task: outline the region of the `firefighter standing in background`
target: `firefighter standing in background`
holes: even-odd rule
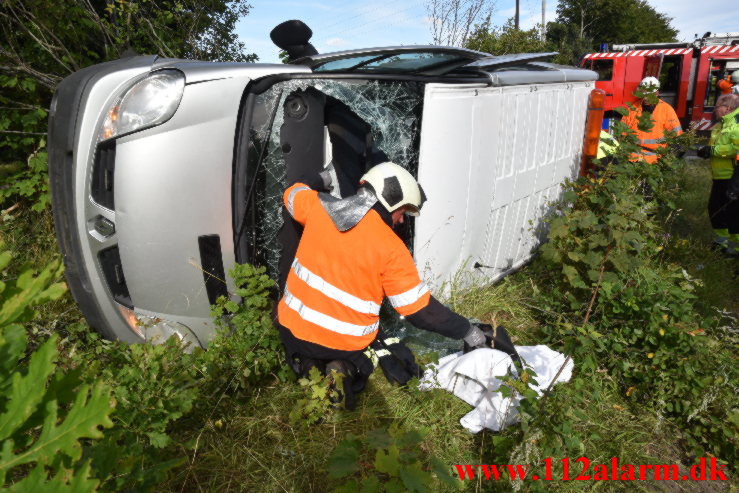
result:
[[[739,150],[739,96],[731,94],[719,96],[714,111],[714,120],[718,122],[712,129],[709,145],[699,150],[698,155],[705,158],[710,157],[713,181],[708,207],[708,213],[715,235],[714,244],[728,255],[735,257],[739,256],[739,188],[739,172],[736,167]]]
[[[634,110],[630,109],[628,114],[621,120],[634,132],[641,151],[633,156],[633,160],[642,159],[651,164],[656,162],[658,158],[657,149],[662,148],[666,145],[664,140],[665,132],[672,131],[678,135],[683,132],[678,118],[673,108],[666,102],[658,98],[660,83],[655,77],[644,77],[634,94],[638,99],[634,105]],[[650,112],[653,125],[650,130],[642,131],[638,128],[639,120],[643,112]]]
[[[720,79],[716,84],[719,90],[721,95],[730,94],[732,90],[732,86],[734,85],[734,81],[733,74],[727,74],[725,78]]]
[[[372,168],[361,178],[359,190],[355,195],[341,199],[317,191],[328,186],[326,178],[304,177],[285,190],[283,200],[288,212],[304,229],[277,310],[276,326],[280,332],[289,365],[301,376],[314,366],[325,374],[333,370],[343,375],[344,405],[350,409],[354,407],[356,393],[362,390],[374,367],[368,346],[372,345],[387,377],[402,384],[419,373],[410,350],[397,341],[378,338],[380,305],[385,297],[397,312],[418,328],[433,331],[454,339],[463,339],[470,347],[483,347],[485,343],[484,327],[449,310],[435,299],[421,280],[409,250],[392,227],[403,222],[405,214],[418,215],[425,198],[422,189],[409,172],[394,163],[386,162]]]
[[[735,94],[739,93],[739,70],[735,70],[735,71],[729,74],[724,78],[718,81],[717,86],[719,90],[721,95],[734,93]]]

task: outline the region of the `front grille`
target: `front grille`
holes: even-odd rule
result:
[[[107,208],[113,210],[114,208],[114,175],[116,148],[115,139],[98,145],[96,152],[91,187],[91,194],[94,201]]]
[[[200,251],[201,261],[206,291],[210,304],[214,304],[219,296],[226,296],[228,293],[225,281],[225,275],[219,234],[198,236],[198,242]]]
[[[123,272],[119,251],[117,246],[103,250],[99,254],[99,259],[106,281],[115,301],[132,310],[133,306]]]

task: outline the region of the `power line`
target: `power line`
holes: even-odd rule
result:
[[[368,20],[362,20],[361,22],[355,23],[345,27],[341,30],[337,31],[318,39],[317,42],[324,42],[332,38],[349,31],[360,32],[367,32],[367,26],[374,24],[388,18],[399,15],[412,9],[417,8],[420,2],[416,2],[416,3],[404,8],[390,12],[384,15]],[[389,27],[398,24],[407,19],[402,19],[391,23],[385,27]],[[355,18],[361,16],[365,16],[367,12],[363,12],[353,17]]]
[[[338,31],[336,31],[324,37],[321,41],[324,41],[341,34],[351,31],[355,33],[360,32],[367,32],[368,27],[389,18],[396,16],[417,7],[417,5],[412,5],[409,7],[394,11],[384,15],[367,20],[363,20],[349,25]],[[387,27],[398,24],[405,21],[405,18],[394,21],[385,27]],[[361,14],[366,16],[366,13]]]
[[[344,12],[342,12],[331,16],[322,23],[316,25],[316,30],[328,30],[336,26],[343,24],[348,21],[364,15],[364,11],[347,18],[343,17],[347,14]]]
[[[365,15],[367,12],[361,11],[355,15],[347,18],[342,18],[339,20],[328,25],[321,26],[322,28],[327,30],[340,25],[344,24],[349,21]],[[332,18],[332,20],[341,17],[342,13],[338,16]]]

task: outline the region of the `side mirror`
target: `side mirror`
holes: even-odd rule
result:
[[[303,22],[299,20],[288,20],[276,26],[270,33],[270,37],[274,44],[287,52],[290,62],[304,57],[318,54],[317,50],[309,41],[313,34],[311,29]]]

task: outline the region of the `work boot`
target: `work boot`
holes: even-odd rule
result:
[[[329,395],[333,395],[330,399],[335,407],[341,407],[342,401],[344,406],[348,410],[353,410],[356,405],[356,397],[353,391],[352,386],[354,372],[351,364],[342,360],[333,360],[326,364],[326,375],[330,377]],[[337,388],[336,381],[331,376],[332,370],[338,375],[342,375],[342,388]]]
[[[321,361],[310,358],[301,356],[299,360],[299,371],[297,372],[299,377],[308,378],[310,375],[310,370],[315,367],[321,372],[323,370]]]

